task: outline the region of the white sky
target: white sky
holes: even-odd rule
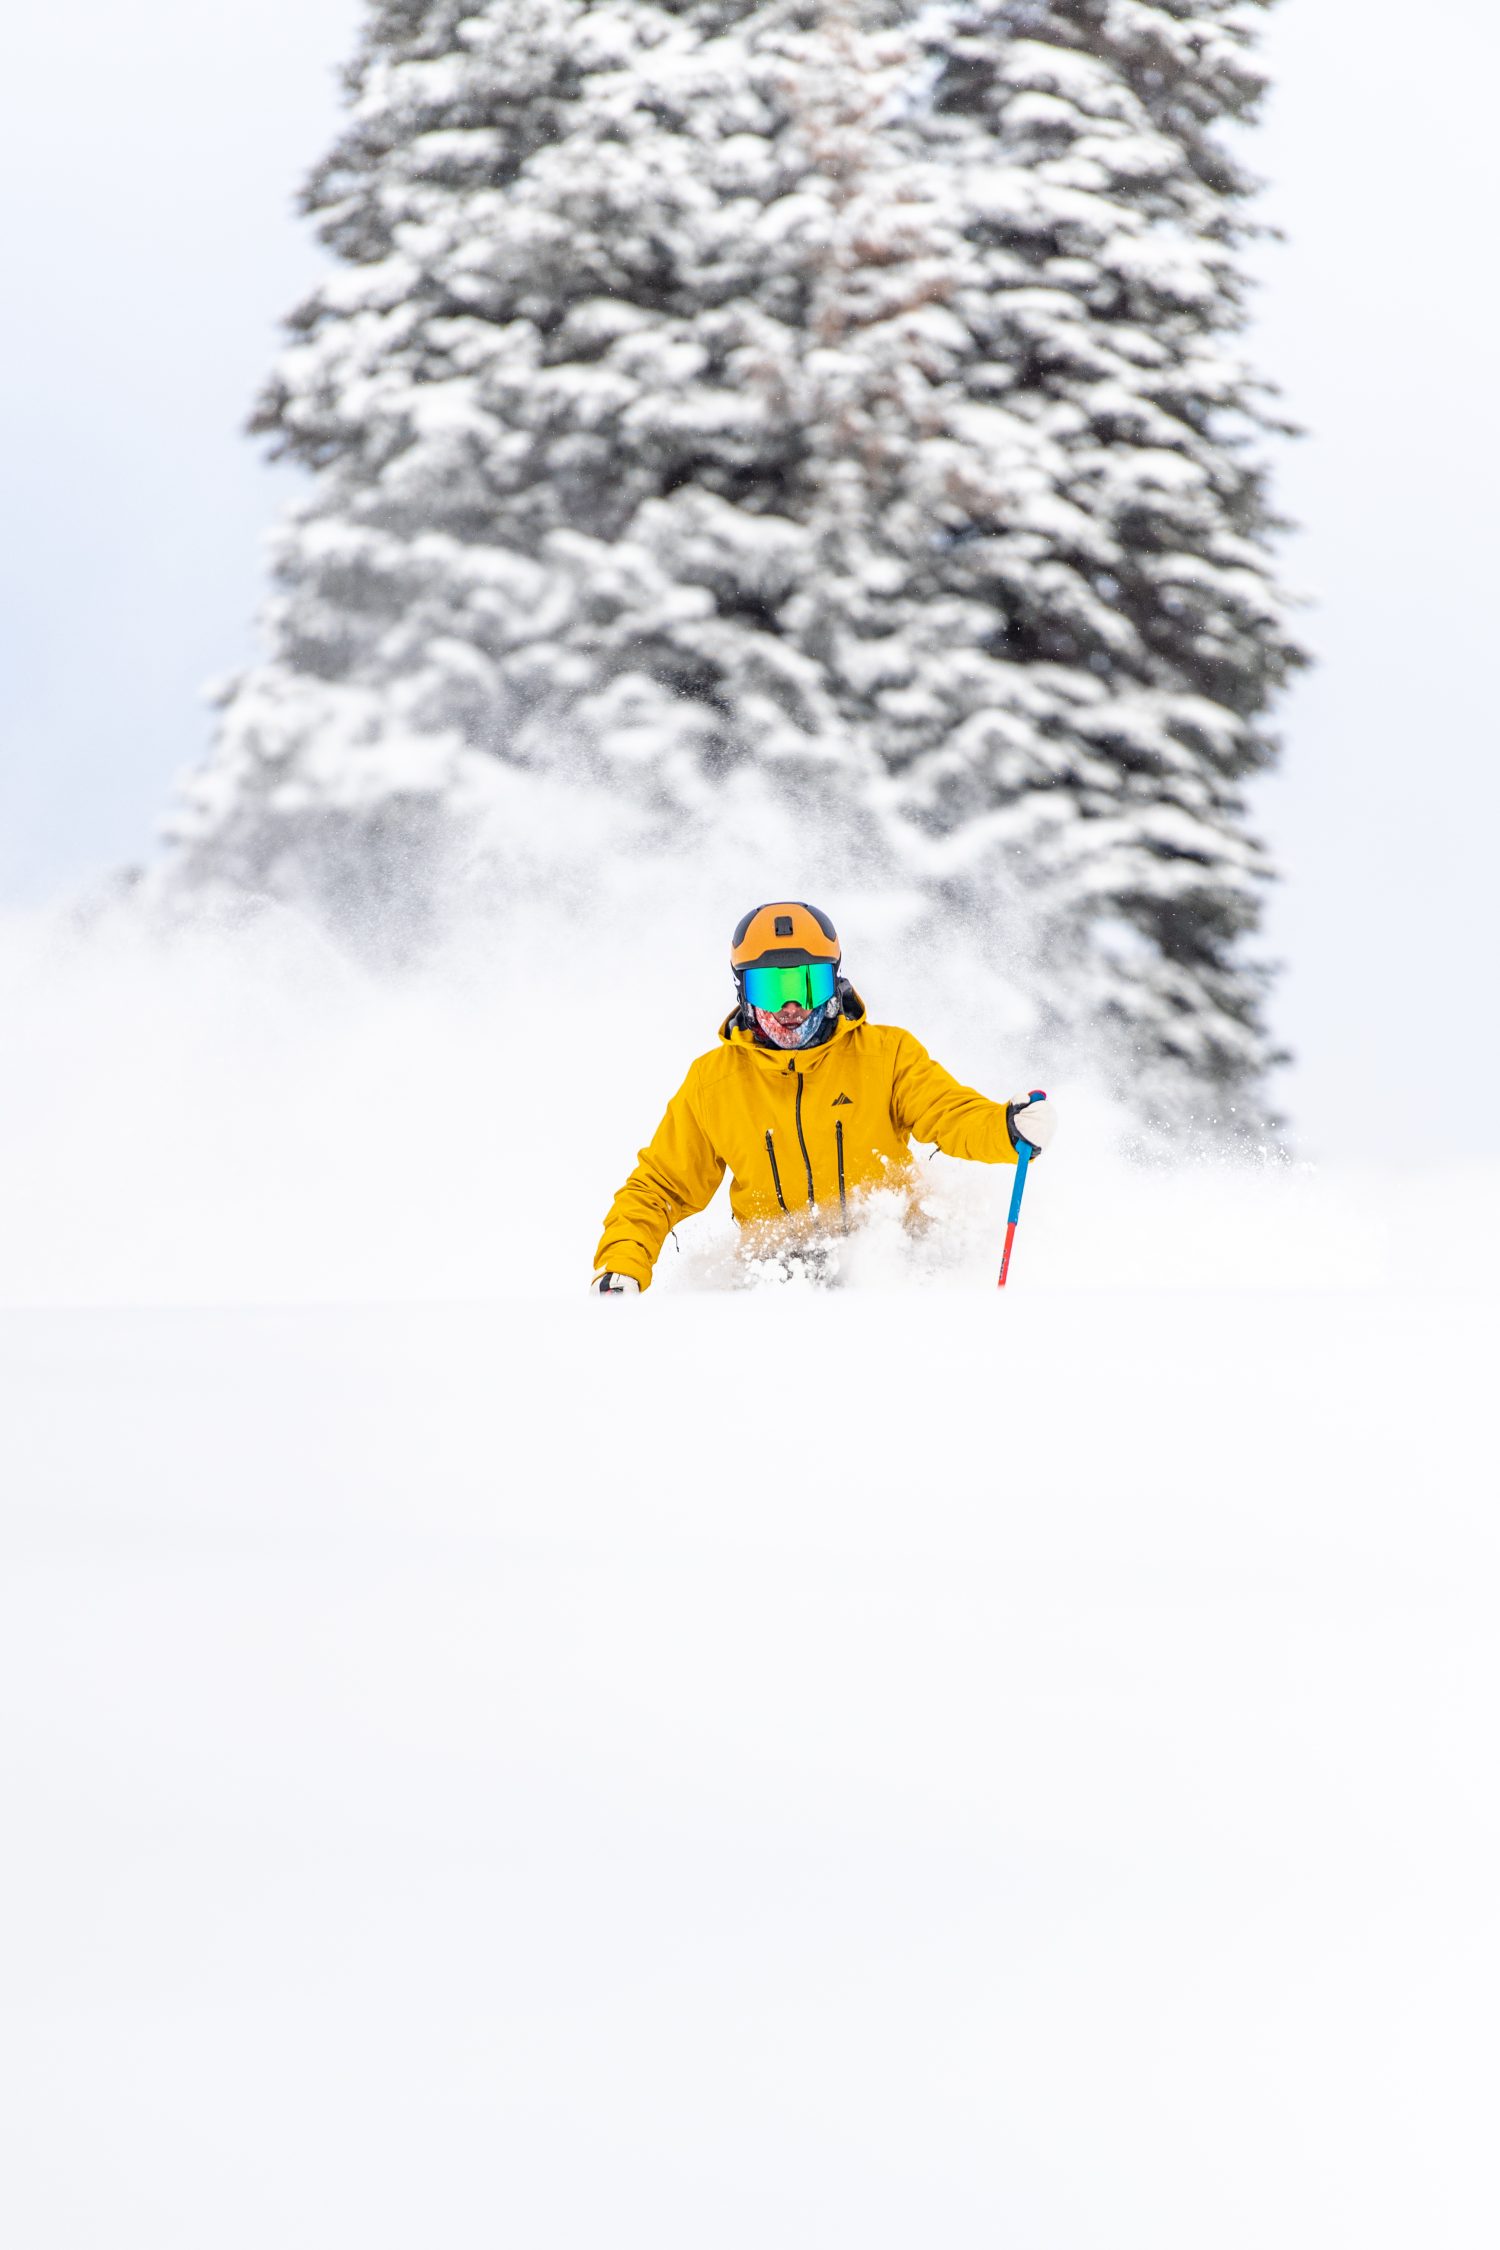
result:
[[[1260,792],[1260,812],[1288,876],[1271,913],[1270,943],[1287,965],[1276,1020],[1299,1057],[1283,1097],[1311,1154],[1472,1153],[1500,1149],[1500,1075],[1490,991],[1500,793],[1489,665],[1500,475],[1492,429],[1500,328],[1491,278],[1496,242],[1491,91],[1500,57],[1500,18],[1479,0],[1426,0],[1418,39],[1406,0],[1284,0],[1268,41],[1279,92],[1253,151],[1289,245],[1266,251],[1256,354],[1312,435],[1285,456],[1279,494],[1304,529],[1290,550],[1290,574],[1317,597],[1305,625],[1321,663],[1286,706],[1286,770]],[[239,433],[285,313],[317,268],[290,198],[336,118],[335,68],[350,47],[358,0],[75,1],[65,10],[30,9],[8,21],[0,93],[0,294],[6,341],[0,364],[0,903],[31,902],[147,851],[175,772],[201,757],[209,730],[200,687],[251,654],[265,532],[289,486]]]

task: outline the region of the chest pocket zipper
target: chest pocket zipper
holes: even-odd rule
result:
[[[788,1210],[782,1188],[774,1145],[773,1131],[768,1128],[765,1134],[765,1142],[778,1204],[783,1212]]]
[[[797,1078],[794,1115],[798,1141],[804,1164],[806,1178],[808,1209],[816,1208],[817,1202],[810,1159],[802,1125],[802,1102],[804,1086],[800,1073]]]
[[[847,1232],[847,1208],[845,1176],[843,1120],[836,1120],[835,1126],[838,1190],[840,1208]]]

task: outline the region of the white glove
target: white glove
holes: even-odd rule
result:
[[[640,1294],[640,1283],[633,1278],[604,1270],[595,1273],[590,1284],[591,1293],[603,1295]]]
[[[1046,1150],[1056,1130],[1055,1102],[1035,1091],[1024,1100],[1015,1100],[1007,1105],[1007,1125],[1014,1146],[1024,1139],[1037,1151]]]

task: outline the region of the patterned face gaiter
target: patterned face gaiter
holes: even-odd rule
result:
[[[841,1002],[837,994],[820,1008],[814,1010],[795,1028],[784,1027],[773,1014],[756,1009],[750,1012],[761,1035],[771,1044],[783,1049],[798,1049],[818,1045],[828,1036],[839,1013]]]

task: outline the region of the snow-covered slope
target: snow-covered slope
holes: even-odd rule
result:
[[[652,2250],[825,2250],[829,2244],[1180,2250],[1492,2243],[1498,1923],[1492,1299],[1465,1270],[1493,1182],[1343,1181],[1296,1169],[1141,1173],[1110,1154],[1109,1115],[1084,1089],[1031,1189],[1010,1291],[992,1288],[998,1181],[932,1166],[950,1256],[916,1265],[877,1229],[847,1290],[737,1289],[711,1217],[642,1304],[600,1306],[582,1295],[601,1205],[718,1005],[714,975],[616,1022],[573,1003],[607,968],[541,956],[496,999],[479,973],[380,994],[331,962],[245,973],[235,942],[161,952],[123,936],[63,948],[32,929],[0,948],[11,1090],[0,1121],[7,1300],[0,1322],[0,1683],[4,1766],[0,2227],[25,2250],[650,2245]],[[991,1072],[960,996],[898,989],[896,1004],[954,1065],[1003,1088],[1046,1074],[1023,1029]],[[1408,1252],[1431,1231],[1461,1245],[1447,1271]]]

